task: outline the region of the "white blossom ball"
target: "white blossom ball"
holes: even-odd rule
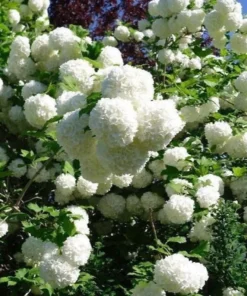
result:
[[[208,279],[208,273],[206,268],[202,264],[198,263],[194,263],[187,258],[180,254],[174,254],[162,259],[157,261],[155,265],[154,276],[154,281],[168,292],[175,293],[180,293],[186,295],[192,293],[197,293],[201,289],[202,289]]]
[[[226,30],[229,31],[235,31],[239,29],[242,23],[242,14],[237,13],[235,12],[231,12],[233,13],[229,13],[226,18],[224,24]]]
[[[83,220],[84,220],[87,225],[89,222],[89,217],[85,209],[82,208],[78,206],[69,206],[65,209],[68,211],[74,215],[75,215],[79,217]]]
[[[37,128],[42,128],[46,122],[57,115],[56,104],[55,100],[51,97],[49,95],[45,95],[37,94],[37,95],[29,97],[25,102],[24,107],[24,113],[27,120],[31,125]]]
[[[19,11],[15,9],[10,9],[8,13],[9,23],[10,21],[11,25],[15,26],[20,22],[21,18]]]
[[[67,91],[63,91],[63,93],[57,98],[56,103],[57,111],[58,115],[63,115],[69,112],[75,111],[77,109],[81,109],[86,107],[87,103],[86,96],[83,94],[79,92]]]
[[[88,198],[95,194],[97,192],[98,184],[96,183],[94,183],[85,179],[81,176],[80,176],[77,182],[77,189],[79,192],[82,198]]]
[[[101,198],[99,202],[98,207],[99,211],[101,212],[104,217],[112,219],[116,219],[124,213],[126,205],[126,202],[124,198],[120,195],[118,195],[114,193],[110,193]]]
[[[103,45],[105,46],[109,46],[116,47],[118,44],[117,40],[112,36],[105,36],[102,41]]]
[[[158,5],[159,15],[160,15],[165,18],[166,18],[172,15],[173,14],[170,10],[168,6],[168,1],[166,0],[159,0]]]
[[[208,142],[210,146],[218,145],[222,144],[228,139],[232,136],[232,130],[230,126],[227,122],[223,122],[218,121],[218,122],[206,124],[205,129],[205,135]]]
[[[203,241],[211,241],[212,239],[212,232],[211,227],[215,222],[216,221],[211,215],[207,215],[200,219],[200,221],[196,221],[189,234],[189,237],[192,242]]]
[[[35,61],[40,61],[44,60],[51,54],[52,50],[50,47],[49,40],[49,35],[47,34],[42,34],[44,35],[37,36],[35,40],[33,42],[31,46],[31,54]]]
[[[143,212],[143,207],[140,198],[139,199],[136,195],[132,194],[133,195],[128,196],[126,200],[126,207],[129,213],[131,213],[133,215],[137,215],[137,216],[142,214]]]
[[[173,13],[178,13],[185,9],[190,3],[190,1],[188,0],[167,0],[168,5],[168,9]]]
[[[247,155],[247,133],[243,133],[245,134],[239,134],[231,137],[226,143],[224,147],[224,150],[233,158],[245,158]]]
[[[183,195],[177,195],[175,194],[170,197],[169,201],[167,201],[162,210],[163,210],[164,214],[169,222],[171,223],[178,224],[183,224],[191,220],[194,210],[195,203],[194,202],[189,196]]]
[[[54,49],[55,50],[62,50],[65,48],[71,49],[69,48],[75,46],[81,40],[68,28],[62,27],[58,27],[49,33],[49,41],[50,47]]]
[[[148,11],[150,15],[155,17],[158,16],[159,16],[159,12],[158,5],[159,0],[153,0],[149,2],[148,5]]]
[[[29,0],[28,3],[29,8],[34,12],[37,13],[37,12],[41,12],[44,8],[44,6],[45,2],[42,0]]]
[[[113,175],[112,180],[113,185],[114,185],[120,188],[124,188],[128,187],[131,183],[133,178],[133,176],[128,174],[125,174],[120,176],[116,175]]]
[[[118,40],[123,42],[127,42],[128,41],[130,36],[130,32],[128,28],[125,26],[121,25],[117,27],[116,28],[114,32],[114,37]]]
[[[71,60],[61,65],[59,69],[60,76],[61,80],[66,82],[66,78],[68,78],[69,77],[72,81],[83,94],[89,94],[93,87],[94,80],[93,76],[95,72],[93,68],[90,64],[90,63],[84,60],[78,59],[76,60]]]
[[[157,194],[152,192],[147,192],[142,195],[141,200],[142,205],[145,210],[146,211],[148,212],[150,210],[156,210],[161,207],[164,203],[164,198],[163,198]]]
[[[51,175],[50,171],[45,168],[42,168],[43,166],[44,165],[40,162],[37,162],[32,164],[28,167],[27,178],[30,179],[34,178],[34,182],[40,183],[45,182],[46,182],[51,179]],[[39,173],[38,174],[38,175],[35,174]],[[41,167],[42,169],[41,171]],[[35,175],[35,179],[34,177]]]
[[[19,178],[25,175],[27,171],[27,167],[23,160],[19,158],[16,159],[12,161],[11,162],[8,167],[8,168],[12,173],[13,176],[17,178]]]
[[[0,238],[2,238],[8,231],[8,225],[4,220],[0,219]]]
[[[169,27],[168,22],[167,20],[162,18],[158,18],[157,20],[156,18],[152,24],[152,30],[155,35],[156,36],[162,39],[168,38],[171,33]]]
[[[76,187],[76,182],[75,177],[69,174],[65,174],[63,173],[56,178],[55,183],[56,189],[63,195],[71,195],[75,189]]]
[[[62,249],[61,248],[62,254],[62,256],[71,264],[75,266],[82,266],[86,264],[90,256],[92,249],[89,238],[85,235],[81,234],[78,234],[72,237],[68,237],[64,243]]]
[[[243,93],[247,94],[247,71],[245,71],[241,73],[239,77],[235,80],[234,84],[238,91]]]
[[[141,42],[142,41],[144,37],[144,33],[139,31],[135,31],[133,34],[133,38],[134,38],[136,42]]]
[[[138,28],[141,32],[145,30],[150,26],[150,22],[146,19],[141,19],[143,20],[139,20],[138,23]]]
[[[80,271],[77,267],[69,263],[64,257],[60,255],[55,255],[57,256],[52,256],[48,258],[44,258],[44,259],[40,264],[39,269],[40,273],[40,277],[46,282],[50,284],[54,289],[61,289],[73,284],[77,281],[78,277],[79,277]]]
[[[72,220],[76,229],[76,232],[80,234],[82,234],[89,235],[90,233],[89,226],[88,228],[89,218],[87,213],[85,210],[78,206],[69,206],[65,209],[68,211],[73,215],[77,217],[72,219]]]
[[[243,111],[247,111],[247,93],[239,93],[238,96],[234,97],[233,99],[233,103],[236,109],[239,110]]]
[[[172,166],[177,168],[178,170],[182,170],[187,168],[188,166],[186,159],[189,155],[186,148],[182,147],[177,147],[173,148],[170,148],[165,151],[163,158],[164,164],[168,166]]]
[[[219,192],[221,196],[224,194],[224,183],[222,179],[218,176],[212,174],[208,174],[201,177],[199,177],[198,182],[198,187],[202,187],[207,186],[207,185],[212,186]]]
[[[30,97],[35,95],[40,94],[45,92],[47,88],[47,86],[42,83],[41,83],[38,81],[32,80],[26,83],[25,83],[22,89],[21,94],[24,99],[25,100]]]
[[[237,178],[233,180],[230,184],[230,187],[233,194],[236,199],[241,202],[245,200],[246,200],[247,196],[247,178],[246,176],[242,176],[244,177]],[[246,210],[245,211],[246,213]]]
[[[154,176],[154,177],[159,179],[161,176],[162,171],[166,169],[166,167],[163,160],[161,159],[157,159],[149,163],[149,169],[153,172]]]
[[[113,184],[112,185],[112,181],[113,180],[109,179],[103,183],[99,183],[98,186],[96,194],[98,195],[102,195],[102,196],[109,192],[110,191]]]
[[[170,197],[175,194],[188,194],[188,191],[193,188],[193,184],[188,181],[183,179],[176,178],[170,181],[165,187],[168,197]]]
[[[209,208],[217,203],[220,197],[220,195],[218,191],[215,187],[211,186],[204,186],[206,187],[202,187],[197,190],[196,195],[197,200],[201,208]]]
[[[97,60],[98,61],[102,64],[103,68],[106,68],[112,66],[123,66],[123,62],[122,55],[119,49],[116,48],[111,46],[107,46],[103,48]]]
[[[134,175],[132,182],[132,186],[135,188],[144,188],[148,186],[152,183],[152,178],[153,180],[152,174],[145,169],[142,169],[141,171]]]
[[[245,54],[247,51],[247,36],[243,34],[238,33],[234,33],[231,37],[230,42],[230,47],[232,50],[234,52],[238,54]]]
[[[12,54],[20,59],[29,57],[31,51],[30,48],[29,38],[27,37],[21,36],[17,36],[12,43],[11,46],[10,59]]]
[[[169,64],[174,62],[175,60],[175,56],[174,52],[170,49],[163,49],[159,51],[158,52],[158,59],[160,63],[165,64]]]
[[[240,29],[241,32],[246,34],[247,32],[247,19],[246,18],[242,20],[242,23]]]
[[[241,292],[237,290],[230,287],[223,290],[223,296],[243,296],[245,295]]]
[[[218,12],[224,15],[225,14],[227,14],[233,12],[235,7],[235,2],[236,4],[235,0],[217,0],[217,1],[214,7]]]
[[[213,10],[207,14],[205,18],[204,23],[206,27],[209,32],[209,35],[211,32],[215,32],[221,29],[224,25],[224,21],[225,19],[223,15],[217,11],[215,10]]]
[[[20,122],[24,120],[25,118],[22,107],[17,105],[13,106],[12,106],[9,111],[8,116],[9,114],[9,119],[14,122]]]
[[[136,286],[132,291],[132,296],[166,296],[166,294],[164,290],[158,285],[153,282],[145,283],[142,282]]]
[[[107,76],[103,81],[102,86],[102,93],[103,97],[108,98],[119,98],[130,101],[134,103],[145,102],[153,99],[154,91],[154,85],[153,87],[154,82],[151,74],[144,70],[133,67],[129,65],[126,65],[122,67],[115,67],[111,69]]]
[[[137,116],[131,102],[118,98],[112,99],[106,98],[102,98],[97,104],[90,114],[89,122],[89,126],[94,134],[100,139],[106,142],[109,146],[114,147],[118,146],[122,147],[126,146],[132,142],[136,134],[138,125],[137,120]]]

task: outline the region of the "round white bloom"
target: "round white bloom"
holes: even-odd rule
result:
[[[93,68],[90,64],[90,63],[84,60],[78,59],[76,60],[71,60],[61,65],[59,69],[60,76],[61,80],[66,82],[66,78],[68,78],[69,77],[82,93],[87,94],[91,91],[93,87],[93,83],[94,79],[93,76],[95,72]]]
[[[51,176],[50,171],[44,168],[43,168],[35,178],[34,181],[35,182],[39,183],[46,182],[49,180],[50,180]],[[42,167],[43,166],[41,162],[37,162],[39,163],[34,163],[29,166],[28,168],[27,177],[28,179],[32,179],[36,174]]]
[[[229,13],[233,12],[235,7],[235,2],[236,4],[235,0],[217,0],[216,4],[214,8],[220,13],[224,15]]]
[[[164,203],[164,199],[162,197],[155,193],[151,192],[147,192],[143,194],[141,198],[141,202],[144,209],[148,212],[150,210],[155,210],[161,207]]]
[[[143,209],[142,204],[140,198],[139,198],[135,195],[131,195],[127,197],[126,202],[126,207],[129,213],[133,214],[134,215],[139,215],[143,213]]]
[[[225,147],[224,145],[224,149],[231,157],[236,158],[245,158],[247,155],[247,133],[243,133],[245,134],[239,134],[232,137],[227,141]]]
[[[241,202],[245,200],[246,200],[247,196],[247,177],[245,176],[242,177],[234,180],[230,183],[230,187],[234,196]]]
[[[120,25],[120,26],[117,27],[114,32],[114,35],[116,39],[123,42],[127,42],[128,41],[130,36],[130,32],[128,28],[125,26]]]
[[[50,47],[54,49],[55,50],[62,50],[65,48],[71,49],[70,48],[75,46],[80,40],[81,39],[76,36],[75,36],[73,32],[68,28],[63,27],[59,27],[49,33],[49,41]]]
[[[49,40],[49,36],[48,34],[44,34],[39,36],[33,41],[33,42],[31,46],[31,54],[33,58],[37,61],[41,61],[45,59],[51,54],[52,50],[50,47]]]
[[[153,173],[156,178],[160,178],[161,176],[161,172],[166,169],[166,167],[163,160],[159,159],[153,161],[149,164],[149,168]]]
[[[212,239],[212,232],[210,228],[215,222],[215,220],[212,216],[208,215],[204,217],[199,221],[195,222],[195,223],[191,230],[189,234],[189,237],[192,242],[201,241],[211,241]]]
[[[168,5],[168,1],[166,0],[159,0],[158,4],[158,8],[159,14],[160,15],[165,18],[171,16],[172,14],[172,13],[169,9]]]
[[[43,0],[29,0],[28,3],[29,8],[34,12],[40,12],[44,9],[45,5],[45,1]]]
[[[132,186],[135,188],[144,188],[148,186],[152,183],[152,174],[150,173],[145,169],[141,170],[141,171],[134,175],[132,182]]]
[[[238,91],[243,93],[247,94],[247,71],[244,71],[244,72],[240,74],[240,76],[236,79],[234,83],[236,88],[237,88]]]
[[[10,21],[11,25],[15,26],[20,22],[21,18],[19,11],[18,11],[15,9],[10,9],[8,13],[9,23]]]
[[[79,178],[77,182],[77,189],[83,198],[88,198],[95,194],[97,192],[98,184],[96,183],[91,182],[85,179],[81,176]]]
[[[56,188],[60,194],[61,193],[63,195],[71,195],[75,189],[76,187],[76,182],[75,177],[69,174],[61,174],[56,178],[55,183]]]
[[[105,169],[112,173],[116,175],[122,175],[126,174],[135,175],[139,170],[143,169],[149,158],[148,152],[138,141],[134,141],[134,142],[124,147],[109,147],[105,143],[99,142],[97,146],[97,155],[98,159]]]
[[[16,105],[11,107],[8,114],[11,121],[15,122],[19,122],[25,119],[25,118],[22,107]]]
[[[246,18],[242,20],[242,23],[240,29],[241,32],[246,34],[247,32],[247,19]]]
[[[46,122],[57,115],[56,107],[56,103],[54,99],[48,95],[44,95],[38,94],[37,95],[29,97],[25,102],[24,107],[24,113],[27,120],[31,125],[37,128],[42,128]]]
[[[217,122],[213,123],[210,123],[206,124],[205,129],[205,134],[206,138],[209,143],[210,146],[223,144],[224,142],[232,136],[232,130],[230,126],[227,122]]]
[[[188,67],[192,69],[196,69],[200,70],[202,68],[201,59],[198,57],[190,59],[189,64],[188,62]]]
[[[212,174],[208,174],[201,177],[199,177],[198,182],[198,188],[208,186],[206,185],[212,186],[219,192],[221,196],[224,194],[224,183],[222,179],[218,176]]]
[[[102,41],[103,45],[105,46],[109,46],[116,47],[118,44],[117,40],[112,36],[105,36]]]
[[[233,98],[233,102],[236,109],[243,111],[247,111],[247,93],[243,94],[244,93],[239,93],[238,96]]]
[[[8,162],[9,158],[6,153],[5,149],[1,147],[0,148],[0,163],[4,162],[4,163]]]
[[[42,83],[39,82],[34,80],[31,80],[23,86],[21,94],[24,99],[26,99],[32,96],[46,92],[47,86]]]
[[[12,173],[13,176],[19,178],[25,175],[27,171],[27,169],[26,165],[22,159],[18,158],[12,161],[11,162],[8,167],[8,168]]]
[[[102,93],[103,97],[108,98],[119,98],[130,101],[136,103],[143,101],[148,101],[153,99],[154,91],[154,85],[153,87],[154,82],[151,74],[144,70],[140,69],[127,65],[121,67],[115,67],[111,69],[107,76],[103,81],[102,86]]]
[[[243,296],[245,295],[241,292],[230,287],[228,288],[223,290],[223,296]]]
[[[144,37],[148,38],[149,40],[147,41],[151,42],[155,40],[155,35],[153,31],[154,30],[148,29],[143,31]]]
[[[82,266],[86,264],[90,256],[92,249],[89,238],[85,235],[81,234],[78,234],[72,237],[68,237],[64,243],[62,249],[62,256],[70,263],[75,266]]]
[[[154,276],[154,281],[168,292],[185,294],[196,293],[201,289],[202,289],[208,279],[208,273],[206,268],[202,264],[198,263],[194,263],[187,258],[180,254],[175,254],[168,256],[164,259],[158,260],[155,265]]]
[[[204,118],[208,117],[211,113],[213,113],[218,112],[220,108],[219,99],[220,98],[215,97],[211,97],[207,102],[207,103],[201,105],[200,110],[201,116]]]
[[[138,126],[137,138],[141,141],[143,145],[147,147],[151,151],[157,151],[162,149],[167,146],[174,137],[181,131],[184,126],[184,123],[180,117],[178,112],[173,101],[169,100],[165,100],[161,101],[157,100],[155,101],[147,102],[139,106],[137,110]]]
[[[89,218],[87,212],[82,208],[78,206],[68,206],[66,209],[74,215],[81,217],[81,219],[85,221],[86,224],[90,223],[89,222]]]
[[[182,119],[186,121],[187,123],[200,122],[202,119],[200,106],[185,106],[180,109]]]
[[[84,144],[87,139],[90,138],[91,133],[87,132],[85,134],[85,129],[88,125],[88,118],[89,118],[87,114],[83,114],[82,116],[79,116],[79,110],[77,110],[66,114],[61,121],[57,124],[57,138],[58,142],[64,149],[68,155],[73,158],[78,159],[83,152]]]
[[[139,283],[132,291],[132,296],[166,296],[166,294],[164,290],[162,290],[162,288],[153,282],[148,282],[150,283]]]
[[[8,231],[8,225],[4,220],[0,219],[0,238],[4,236]]]
[[[144,37],[144,33],[139,31],[135,31],[133,34],[133,38],[134,38],[136,42],[138,42],[142,41]]]
[[[56,103],[57,111],[58,115],[63,115],[67,113],[75,110],[79,108],[81,109],[86,107],[87,103],[86,96],[79,92],[66,91],[62,91],[64,92],[57,98]]]
[[[128,174],[125,174],[120,176],[116,175],[113,175],[112,180],[113,185],[114,185],[120,188],[124,188],[128,187],[131,183],[133,178],[133,176]]]
[[[240,54],[245,54],[247,51],[247,36],[239,33],[235,33],[231,36],[230,43],[231,48],[235,53]]]
[[[17,56],[19,59],[24,58],[30,57],[29,56],[31,51],[30,48],[29,38],[28,37],[20,36],[16,36],[14,40],[11,45],[11,49],[10,56],[11,58],[11,55]]]
[[[122,147],[130,144],[133,140],[137,131],[138,124],[137,122],[136,113],[131,103],[125,100],[118,98],[112,99],[106,98],[102,98],[97,104],[90,114],[89,122],[89,126],[94,134],[100,139],[104,141],[110,146],[114,147],[118,146]]]
[[[229,13],[226,18],[224,23],[226,31],[235,31],[239,29],[242,23],[242,14],[237,13],[235,12],[231,12],[233,13]]]
[[[117,48],[110,46],[105,46],[107,47],[103,48],[97,60],[98,61],[102,64],[103,68],[106,68],[112,66],[123,66],[123,61],[121,52]]]
[[[188,190],[193,188],[193,184],[189,182],[188,181],[183,179],[176,178],[172,180],[165,186],[165,187],[167,195],[170,197],[175,194],[188,194]]]
[[[169,222],[176,224],[183,224],[191,220],[194,210],[194,202],[189,196],[183,195],[172,195],[169,200],[170,201],[167,201],[162,210],[163,210],[164,214]]]
[[[107,218],[116,219],[122,214],[124,213],[126,204],[125,198],[121,196],[113,193],[110,193],[101,198],[99,202],[98,207],[99,210],[102,214],[104,216]]]
[[[206,15],[204,22],[205,25],[210,34],[211,32],[215,32],[219,30],[224,26],[224,22],[225,18],[222,14],[215,10],[212,11]]]
[[[162,39],[169,37],[170,33],[171,33],[169,27],[168,22],[167,20],[162,18],[157,18],[152,24],[152,30],[154,34],[158,37]]]
[[[59,255],[55,256],[52,256],[48,258],[44,258],[44,259],[40,264],[39,269],[40,273],[40,277],[46,282],[50,284],[54,289],[58,288],[59,289],[64,288],[75,283],[79,277],[80,271],[76,266],[70,264],[63,256]]]
[[[173,63],[175,60],[175,56],[174,52],[170,49],[163,49],[158,52],[158,59],[160,63],[165,64]]]
[[[141,19],[143,20],[138,21],[138,28],[140,31],[144,31],[145,30],[150,26],[150,22],[146,19]]]
[[[170,166],[176,167],[179,170],[187,169],[186,168],[188,165],[186,159],[189,155],[186,148],[182,147],[177,147],[173,148],[170,148],[165,151],[163,158],[165,165]]]
[[[110,179],[103,183],[99,183],[98,186],[96,194],[99,195],[104,195],[109,192],[113,184],[112,183],[111,177]]]
[[[173,13],[178,13],[185,9],[190,3],[190,0],[167,0],[168,5],[168,9]]]
[[[78,217],[79,218],[73,218],[73,222],[75,226],[76,230],[77,233],[82,234],[89,235],[90,233],[89,226],[88,228],[89,218],[87,212],[83,209],[77,206],[69,206],[68,208],[67,206],[67,211],[71,212],[73,216],[74,215]]]
[[[159,13],[158,4],[159,0],[153,0],[149,2],[148,5],[148,11],[150,15],[155,17],[159,15]]]
[[[196,193],[196,197],[199,204],[201,208],[208,208],[212,206],[213,205],[217,204],[218,201],[220,197],[220,195],[216,188],[212,186],[206,186],[198,189],[198,190]]]

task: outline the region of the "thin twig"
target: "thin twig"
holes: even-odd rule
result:
[[[156,243],[158,242],[158,239],[156,230],[153,218],[153,213],[151,208],[150,207],[149,212],[150,222],[151,226],[154,236]]]

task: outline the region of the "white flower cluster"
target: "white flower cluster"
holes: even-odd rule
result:
[[[146,283],[142,282],[141,281],[132,291],[132,296],[151,296],[149,295],[156,296],[166,296],[166,294],[164,290],[162,290],[162,288],[153,282]]]
[[[199,263],[195,263],[191,261],[187,258],[180,254],[174,254],[169,256],[164,259],[158,260],[155,265],[154,276],[154,281],[162,288],[167,292],[176,293],[180,293],[186,295],[192,293],[198,293],[199,290],[202,289],[208,279],[208,274],[207,270],[203,265]]]
[[[242,202],[247,199],[247,176],[244,176],[239,178],[235,178],[231,181],[230,186],[230,187],[235,198],[237,198],[238,201]]]
[[[200,220],[195,222],[189,234],[189,237],[192,242],[201,241],[211,241],[212,239],[212,232],[210,227],[215,223],[215,219],[210,215],[209,215],[202,217]]]
[[[232,136],[232,129],[230,125],[227,122],[221,121],[218,122],[205,124],[205,135],[210,147],[215,146],[220,146],[224,145],[227,140]]]
[[[243,71],[235,81],[234,83],[236,88],[239,92],[238,96],[234,98],[234,106],[239,110],[243,111],[247,111],[247,89],[246,85],[247,79],[247,71]]]
[[[12,160],[8,166],[8,168],[12,173],[13,176],[17,178],[19,178],[25,175],[27,171],[27,167],[23,160],[19,158]]]
[[[5,221],[5,220],[0,219],[0,238],[4,236],[8,231],[8,225]]]
[[[223,290],[223,296],[243,296],[245,295],[241,292],[230,287]]]

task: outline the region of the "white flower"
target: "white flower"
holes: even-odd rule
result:
[[[247,94],[247,71],[245,71],[241,73],[239,77],[235,80],[234,84],[238,91],[243,93]]]
[[[173,13],[178,13],[185,9],[189,4],[190,2],[190,0],[167,0],[168,5],[168,9]]]
[[[145,102],[153,99],[154,91],[154,85],[153,87],[154,82],[151,74],[144,70],[140,69],[127,65],[121,67],[115,67],[111,69],[107,76],[103,81],[102,86],[102,93],[103,97],[108,98],[119,98],[130,101],[134,103],[137,103],[141,101]]]
[[[56,107],[56,103],[54,99],[48,95],[44,95],[38,94],[37,95],[29,97],[25,102],[24,107],[24,113],[27,120],[31,125],[37,128],[42,128],[47,121],[57,115]]]
[[[98,184],[96,183],[91,182],[85,179],[81,176],[78,180],[77,183],[77,189],[83,198],[88,198],[95,194],[97,192]]]
[[[44,168],[41,171],[40,170],[42,167],[43,166],[41,162],[31,164],[28,168],[27,177],[28,179],[32,179],[36,174],[35,180],[34,178],[34,182],[40,183],[45,182],[47,182],[51,177],[50,171]],[[37,172],[40,171],[39,174],[37,175],[36,176]]]
[[[167,184],[165,188],[166,190],[167,195],[170,197],[175,194],[187,194],[189,189],[192,189],[193,187],[192,183],[188,182],[189,181],[182,179],[176,178],[172,180]]]
[[[169,9],[168,5],[168,1],[166,0],[159,0],[158,4],[158,8],[159,14],[160,15],[165,18],[171,16],[172,14],[172,13]]]
[[[210,146],[218,145],[222,144],[228,139],[232,136],[232,130],[230,126],[227,122],[216,122],[214,123],[210,123],[206,124],[205,129],[205,134],[206,138],[209,143]]]
[[[76,59],[78,60],[71,60],[61,65],[59,69],[60,76],[61,80],[66,82],[66,78],[70,78],[71,80],[76,86],[83,94],[89,94],[93,87],[93,83],[94,79],[93,76],[95,72],[93,68],[90,64],[90,63],[84,60]]]
[[[112,180],[113,185],[114,185],[120,188],[124,188],[128,187],[131,183],[133,178],[133,176],[128,174],[125,174],[120,176],[116,175],[113,175]]]
[[[132,185],[135,188],[144,188],[151,184],[152,182],[152,174],[150,173],[145,169],[142,170],[133,176]]]
[[[159,15],[159,11],[158,6],[159,0],[153,0],[149,2],[148,5],[148,11],[150,15],[155,17]]]
[[[24,120],[25,118],[22,107],[20,106],[14,105],[16,106],[12,106],[9,111],[8,116],[9,114],[9,119],[14,122],[19,122]]]
[[[150,22],[146,19],[141,19],[143,20],[139,20],[138,23],[138,29],[143,32],[145,30],[150,26]]]
[[[232,137],[227,141],[225,147],[224,145],[224,149],[231,157],[236,158],[243,158],[247,156],[247,133],[243,133],[245,134],[239,134]]]
[[[89,131],[85,133],[85,129],[88,125],[88,116],[86,113],[79,117],[79,110],[77,110],[66,114],[61,121],[57,124],[57,141],[72,158],[78,159],[83,152],[84,146],[85,141],[89,140],[93,137]]]
[[[51,48],[55,50],[62,50],[66,47],[69,51],[71,47],[75,47],[80,40],[81,39],[76,36],[75,36],[73,32],[69,29],[64,27],[59,27],[49,33],[49,43]]]
[[[6,153],[5,149],[1,147],[0,148],[0,163],[4,163],[8,162],[9,158],[7,154]]]
[[[130,32],[128,28],[125,26],[120,25],[120,26],[117,27],[114,32],[114,35],[116,39],[123,42],[127,42],[128,41],[130,36]]]
[[[239,93],[238,96],[233,98],[233,102],[236,109],[243,111],[247,111],[247,93]]]
[[[29,0],[28,3],[29,8],[34,12],[41,12],[45,7],[45,1],[43,0]]]
[[[55,181],[55,185],[58,192],[63,195],[71,195],[75,189],[76,187],[76,181],[74,177],[72,175],[68,174],[62,174],[58,176]]]
[[[110,193],[101,198],[99,202],[98,207],[99,211],[101,212],[104,217],[112,219],[116,219],[124,213],[126,204],[125,198],[121,196],[114,193]]]
[[[186,160],[186,159],[189,155],[186,148],[182,147],[177,147],[173,148],[170,148],[165,151],[163,158],[165,165],[170,166],[176,167],[178,170],[182,170],[187,168],[188,164]]]
[[[98,186],[96,194],[99,195],[104,195],[109,192],[113,184],[112,185],[112,180],[110,179],[108,180],[103,183],[99,183]]]
[[[78,217],[72,219],[75,226],[76,230],[77,233],[82,234],[89,235],[90,231],[88,226],[89,220],[89,218],[87,212],[83,209],[78,206],[68,206],[66,209],[74,215]]]
[[[20,22],[21,18],[19,11],[15,9],[10,9],[8,13],[9,23],[10,21],[11,25],[15,26]]]
[[[200,70],[202,68],[201,59],[198,57],[190,59],[189,64],[188,62],[188,67],[192,69],[196,69]]]
[[[132,291],[132,296],[166,296],[166,294],[164,290],[162,290],[162,288],[153,282],[146,283],[140,282]]]
[[[42,83],[41,83],[38,81],[32,80],[25,84],[24,85],[22,89],[21,94],[24,99],[24,100],[32,96],[46,92],[47,86]]]
[[[25,175],[27,171],[27,167],[23,160],[19,158],[16,159],[12,161],[11,162],[8,167],[8,168],[12,173],[13,176],[19,178]]]
[[[208,279],[208,273],[206,268],[202,264],[198,263],[194,263],[187,258],[180,254],[175,254],[168,256],[164,259],[158,260],[155,265],[154,276],[154,281],[168,292],[185,294],[196,293],[201,289],[202,289]]]
[[[86,264],[90,256],[92,249],[89,238],[85,235],[81,234],[78,234],[72,237],[68,237],[64,243],[63,242],[63,246],[61,250],[62,252],[62,256],[71,264],[75,266],[82,266]]]
[[[223,290],[223,296],[243,296],[245,295],[241,292],[230,287]]]
[[[104,45],[105,46],[111,46],[116,47],[118,44],[117,40],[112,36],[105,36],[102,41],[102,42]]]
[[[30,57],[29,56],[31,51],[30,48],[29,38],[27,37],[21,36],[17,36],[12,43],[11,46],[10,59],[11,57],[11,55],[17,56],[19,59],[24,58]]]
[[[175,56],[174,52],[170,49],[163,49],[158,52],[158,59],[160,63],[165,64],[173,63],[175,60]]]
[[[180,117],[178,112],[173,101],[169,100],[165,100],[161,101],[157,100],[155,101],[147,102],[139,106],[137,110],[138,126],[137,138],[141,141],[143,145],[147,147],[151,151],[157,151],[162,149],[167,146],[174,137],[181,131],[184,126],[184,123]]]
[[[133,39],[134,37],[135,41],[139,42],[143,40],[144,36],[143,32],[137,31],[136,30],[133,34]]]
[[[81,219],[85,221],[86,224],[90,223],[89,222],[89,218],[87,212],[82,208],[78,206],[68,206],[66,209],[74,215],[81,217]]]
[[[147,29],[143,31],[144,36],[150,40],[147,41],[151,42],[155,40],[155,35],[153,31],[154,30],[148,29]]]
[[[98,61],[102,64],[103,68],[106,68],[112,66],[123,66],[123,61],[121,52],[117,48],[110,46],[105,46],[107,47],[103,48],[97,60]]]
[[[142,205],[145,210],[146,211],[148,212],[150,210],[155,210],[161,207],[164,203],[164,199],[162,197],[155,193],[151,192],[147,192],[142,195],[141,200]]]
[[[166,169],[166,167],[163,160],[159,159],[157,159],[153,161],[149,164],[149,168],[153,173],[156,178],[160,178],[161,176],[161,172]]]
[[[162,18],[157,18],[152,24],[152,30],[154,34],[158,37],[162,39],[169,37],[170,33],[171,33],[169,27],[168,22],[167,20]]]
[[[235,0],[217,0],[216,4],[214,8],[220,13],[224,15],[229,13],[233,12],[235,7],[235,2],[236,4]]]
[[[208,174],[201,177],[199,177],[198,182],[198,188],[202,187],[207,186],[207,185],[212,186],[222,195],[224,194],[224,183],[222,179],[218,176],[212,174]]]
[[[143,213],[143,209],[141,201],[136,195],[131,195],[127,197],[126,202],[126,207],[129,213],[131,213],[133,215],[139,215]]]
[[[224,19],[225,19],[223,15],[217,11],[215,9],[207,14],[205,18],[204,23],[206,27],[209,32],[209,35],[211,32],[215,32],[221,29],[224,25]]]
[[[234,180],[230,183],[230,187],[234,196],[241,202],[245,200],[246,200],[247,194],[247,177],[245,176],[242,177]]]
[[[79,277],[80,271],[76,266],[70,264],[64,257],[60,255],[55,255],[57,256],[52,256],[48,258],[44,258],[44,259],[40,264],[39,269],[40,273],[40,277],[46,282],[50,284],[54,289],[58,288],[59,289],[64,288],[75,283]]]
[[[49,40],[49,35],[47,34],[42,34],[44,35],[37,36],[37,37],[33,42],[31,46],[31,54],[33,58],[37,61],[41,61],[45,59],[51,54],[52,50],[50,47]]]
[[[195,223],[191,230],[189,234],[189,237],[192,242],[201,241],[211,241],[212,239],[212,232],[210,228],[215,221],[215,220],[212,216],[208,215],[204,217],[199,221],[195,222]]]
[[[57,98],[56,103],[57,111],[58,115],[63,115],[67,113],[75,110],[80,108],[81,109],[86,107],[87,103],[86,96],[79,92],[66,91],[62,91],[64,92]]]
[[[103,98],[97,104],[90,114],[89,122],[89,126],[94,134],[100,139],[106,142],[109,146],[114,147],[119,146],[121,147],[126,146],[132,142],[136,134],[138,125],[137,120],[136,113],[131,103],[125,100],[118,98],[113,99]]]
[[[0,219],[0,238],[2,238],[8,231],[8,225],[4,220]]]
[[[247,32],[247,19],[246,18],[242,20],[242,23],[240,29],[241,32],[246,34]]]
[[[239,33],[235,33],[231,36],[230,43],[231,48],[235,53],[240,54],[245,54],[247,51],[247,36]]]
[[[172,195],[169,200],[170,201],[167,201],[162,210],[163,210],[164,214],[169,222],[176,224],[183,224],[191,220],[194,210],[194,202],[189,196],[181,195]]]
[[[212,206],[213,205],[217,204],[218,201],[220,197],[220,195],[218,191],[215,187],[211,186],[206,186],[198,189],[198,190],[196,193],[196,197],[199,204],[201,208],[208,208]]]
[[[235,31],[240,28],[240,27],[242,23],[242,12],[241,14],[234,12],[230,13],[229,13],[226,18],[224,23],[226,31]]]

